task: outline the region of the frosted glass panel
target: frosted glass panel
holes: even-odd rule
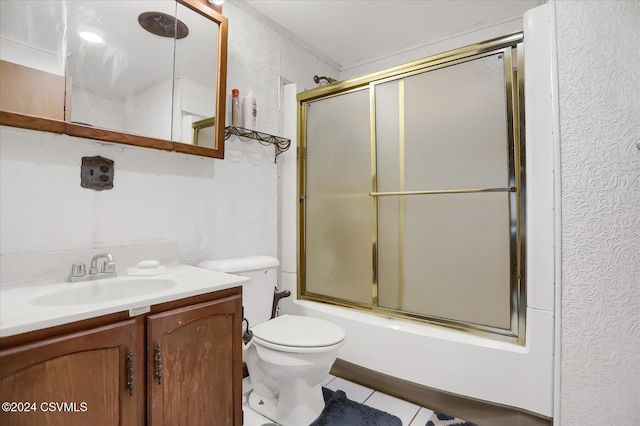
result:
[[[373,228],[372,201],[368,194],[371,190],[371,157],[369,123],[369,93],[367,89],[313,102],[307,105],[305,222],[306,274],[305,281],[306,291],[349,301],[372,304],[372,232]]]
[[[510,294],[510,244],[509,193],[485,193],[481,194],[433,195],[404,197],[404,205],[401,197],[379,198],[378,203],[378,221],[379,225],[378,242],[378,293],[380,306],[429,316],[509,329],[511,316]]]
[[[378,191],[399,191],[394,178],[400,173],[405,175],[405,190],[457,189],[487,187],[508,187],[508,153],[506,91],[503,53],[489,56],[403,78],[404,90],[396,80],[376,86],[376,115],[378,158]],[[388,155],[389,150],[404,150],[405,170],[398,170],[398,161],[389,161],[382,155]]]
[[[377,161],[376,166],[377,170],[377,191],[392,191],[405,190],[400,185],[400,146],[399,142],[400,138],[400,90],[398,81],[392,81],[375,87],[376,117],[376,153]]]
[[[368,193],[371,189],[371,169],[370,134],[369,130],[370,114],[369,91],[363,90],[313,102],[307,104],[307,195]]]
[[[306,291],[344,300],[368,304],[372,304],[372,226],[371,201],[367,195],[362,197],[336,198],[332,197],[309,199],[306,208],[308,219],[306,229]]]

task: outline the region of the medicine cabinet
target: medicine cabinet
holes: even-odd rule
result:
[[[12,0],[0,2],[1,79],[0,124],[94,139],[216,158],[224,158],[224,128],[228,21],[205,0],[159,0],[115,2],[83,0]],[[195,130],[202,122],[213,123],[195,139]]]

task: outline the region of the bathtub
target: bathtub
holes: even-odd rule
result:
[[[467,397],[518,408],[547,417],[553,417],[553,312],[527,308],[526,341],[525,346],[473,335],[439,326],[426,324],[402,319],[390,318],[346,308],[296,298],[296,274],[283,272],[283,288],[292,291],[292,297],[283,300],[281,309],[284,313],[322,318],[341,326],[346,332],[345,342],[338,355],[339,359],[394,377],[439,390]]]

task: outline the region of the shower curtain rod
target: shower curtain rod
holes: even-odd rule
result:
[[[316,84],[320,84],[322,80],[326,81],[326,84],[334,83],[338,80],[336,80],[330,77],[314,75],[313,80]]]

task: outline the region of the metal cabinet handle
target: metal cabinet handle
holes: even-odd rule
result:
[[[159,344],[155,344],[156,365],[156,376],[158,384],[161,385],[162,379],[162,358],[161,349]]]
[[[126,358],[127,360],[127,376],[128,380],[127,382],[127,386],[129,390],[129,395],[133,396],[134,388],[134,357],[133,352],[134,351],[130,350],[129,351]]]

